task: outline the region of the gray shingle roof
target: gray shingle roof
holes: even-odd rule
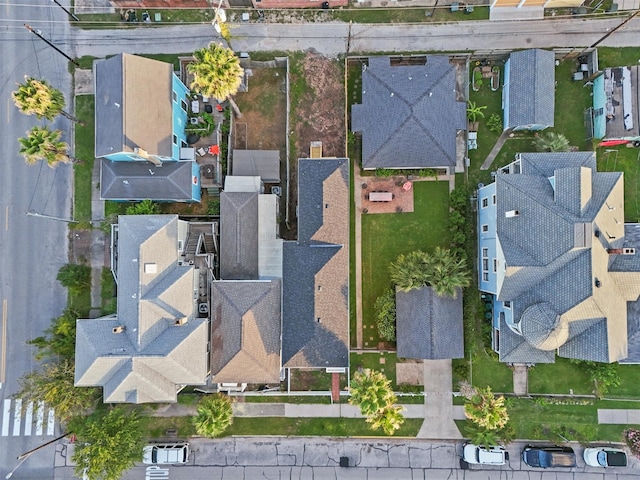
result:
[[[528,343],[522,336],[515,333],[508,327],[503,319],[501,319],[499,332],[499,358],[501,362],[510,363],[554,363],[556,354],[552,351],[546,351],[538,349]]]
[[[509,98],[507,100],[509,107],[509,117],[505,128],[514,128],[520,126],[535,125],[554,126],[555,86],[555,56],[553,52],[539,49],[530,49],[522,51],[514,52],[510,54]]]
[[[123,151],[132,152],[135,147],[144,149],[150,154],[172,157],[172,82],[173,68],[171,64],[124,53],[99,62],[95,63],[95,156],[99,157]]]
[[[220,208],[221,224],[220,273],[222,279],[249,280],[258,278],[258,193],[233,193],[223,192],[220,197],[221,204]]]
[[[457,100],[456,68],[445,55],[427,55],[426,65],[390,66],[390,57],[369,57],[367,68],[363,67],[362,78],[362,104],[352,105],[352,131],[362,133],[362,159],[364,168],[417,168],[450,167],[456,165],[456,135],[459,130],[466,130],[466,102]]]
[[[279,382],[281,341],[281,280],[270,281],[220,281],[212,283],[212,328],[211,369],[214,381],[219,382],[262,383]]]
[[[135,403],[176,401],[176,386],[186,384],[204,384],[207,373],[207,320],[195,318],[193,298],[194,266],[178,265],[178,215],[119,216],[117,252],[118,293],[116,315],[97,319],[82,319],[77,321],[75,383],[79,386],[104,386],[104,402],[131,402]],[[126,327],[123,333],[113,333],[113,327]],[[175,320],[187,318],[186,324],[176,326]]]
[[[259,176],[264,183],[280,183],[280,154],[279,150],[245,150],[233,149],[232,171],[234,176]]]
[[[596,172],[592,153],[571,154],[521,154],[522,169],[520,174],[498,174],[496,178],[497,210],[497,235],[506,263],[504,278],[497,295],[500,301],[510,301],[515,323],[520,325],[521,335],[508,331],[500,331],[500,356],[507,362],[535,362],[538,354],[530,349],[557,350],[560,356],[601,361],[618,361],[627,355],[627,336],[626,301],[635,300],[640,294],[640,263],[635,257],[607,253],[640,239],[640,227],[636,239],[632,229],[623,228],[624,207],[622,174],[613,172]],[[630,241],[623,240],[623,232],[629,231]],[[506,212],[518,212],[507,217]]]
[[[111,200],[142,200],[146,199],[157,200],[192,201],[193,197],[192,189],[193,183],[193,163],[189,161],[185,162],[166,162],[160,167],[145,161],[126,162],[122,161],[115,162],[102,158],[101,165],[101,198]]]
[[[283,253],[283,341],[282,361],[285,367],[348,367],[349,317],[348,290],[349,286],[348,251],[349,221],[349,163],[347,159],[300,159],[298,165],[298,241],[285,242]]]
[[[441,359],[464,358],[462,291],[458,289],[457,297],[441,297],[436,294],[431,287],[424,287],[406,292],[396,291],[396,306],[397,356],[404,358],[427,359]]]

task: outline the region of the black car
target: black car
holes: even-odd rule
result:
[[[523,462],[532,467],[548,468],[553,467],[576,467],[576,457],[572,448],[560,446],[541,446],[527,445],[522,453]]]

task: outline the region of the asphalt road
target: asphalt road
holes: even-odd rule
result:
[[[16,402],[10,396],[18,390],[18,378],[36,368],[32,348],[25,345],[26,341],[42,334],[52,318],[58,316],[66,304],[66,293],[55,279],[57,271],[68,259],[67,223],[24,215],[29,209],[50,216],[69,218],[71,201],[71,167],[64,166],[54,170],[44,165],[28,166],[18,154],[19,146],[17,139],[33,126],[40,123],[36,118],[22,115],[13,104],[10,94],[26,74],[45,78],[62,90],[69,100],[71,80],[65,59],[24,28],[8,19],[37,20],[44,35],[50,36],[54,24],[48,22],[65,18],[64,13],[49,0],[14,0],[0,4],[0,17],[4,19],[0,35],[0,119],[1,129],[0,156],[3,166],[0,176],[0,383],[0,478],[4,478],[18,463],[16,456],[54,437],[46,435],[46,424],[40,436],[20,412],[14,416]],[[16,470],[13,479],[52,479],[52,447],[33,454]],[[69,140],[69,121],[61,118],[53,125],[65,131],[64,140]],[[64,32],[68,27],[56,23],[55,29]]]
[[[237,51],[292,51],[312,48],[327,55],[345,54],[348,44],[350,54],[371,52],[414,51],[454,51],[564,47],[580,48],[590,46],[622,22],[619,17],[585,21],[573,18],[553,20],[513,21],[492,22],[488,21],[465,22],[431,25],[424,24],[404,25],[353,24],[350,28],[346,23],[273,24],[256,23],[232,25],[232,47]],[[100,57],[120,53],[186,53],[206,45],[217,37],[211,24],[197,25],[169,26],[162,28],[125,28],[114,30],[87,30],[73,29],[69,32],[56,32],[54,36],[55,43],[73,52],[78,57],[89,55]],[[640,17],[636,17],[604,41],[600,46],[640,46]]]

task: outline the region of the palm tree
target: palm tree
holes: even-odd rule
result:
[[[431,264],[428,273],[428,282],[439,296],[449,296],[455,298],[457,289],[467,287],[470,283],[471,277],[466,265],[466,261],[457,257],[450,250],[436,247],[431,257]]]
[[[499,441],[498,435],[496,430],[490,430],[486,428],[478,426],[477,424],[468,422],[465,426],[465,432],[473,444],[487,448],[498,445]]]
[[[388,435],[393,435],[404,423],[405,419],[402,413],[404,407],[395,405],[389,405],[382,410],[382,411],[366,420],[370,425],[372,430],[376,430],[380,428]]]
[[[482,106],[478,106],[475,102],[469,100],[467,110],[467,117],[469,121],[474,122],[476,121],[478,117],[483,118],[485,117],[483,110],[487,109],[486,105]]]
[[[569,141],[563,134],[555,132],[545,132],[534,138],[533,145],[539,152],[564,152],[569,151],[570,146]]]
[[[502,428],[507,424],[509,417],[503,396],[495,397],[490,387],[476,389],[477,393],[470,398],[464,405],[465,416],[470,420],[480,427],[490,430],[497,430]]]
[[[418,250],[405,254],[399,255],[395,262],[390,265],[390,277],[392,282],[400,291],[407,292],[413,289],[419,288],[425,285],[427,281],[427,275],[430,268],[431,257],[424,252]]]
[[[77,162],[78,160],[68,154],[68,144],[60,140],[62,131],[57,130],[51,131],[46,127],[34,127],[27,133],[27,137],[20,138],[18,139],[21,146],[19,153],[25,158],[26,163],[33,164],[41,160],[45,160],[49,167],[55,167],[61,163]]]
[[[205,396],[199,403],[197,407],[197,414],[194,418],[194,425],[198,434],[208,437],[216,437],[222,434],[233,422],[233,413],[231,404],[228,398],[220,394]]]
[[[82,124],[80,120],[65,111],[64,112],[65,102],[64,97],[61,91],[51,86],[44,79],[40,80],[26,76],[24,84],[18,84],[18,89],[12,93],[13,100],[21,112],[27,115],[35,115],[39,118],[45,118],[48,120],[52,120],[60,114],[73,121]]]
[[[237,107],[231,98],[239,90],[244,73],[238,58],[231,49],[212,42],[208,47],[197,50],[193,53],[194,61],[187,65],[187,69],[194,77],[190,87],[194,91],[208,97],[212,97],[220,101],[229,100],[234,109],[238,112]]]
[[[391,383],[382,372],[370,369],[364,369],[355,373],[351,382],[349,403],[359,407],[363,415],[368,416],[375,416],[385,408],[390,405],[396,403],[396,398],[391,389]]]

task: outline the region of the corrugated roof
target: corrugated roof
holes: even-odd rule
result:
[[[364,168],[426,168],[455,166],[457,150],[456,143],[457,131],[467,129],[466,102],[457,100],[456,66],[445,55],[426,55],[426,65],[409,65],[391,66],[390,57],[369,57],[367,66],[362,69],[362,104],[353,104],[352,109],[352,131],[362,133],[362,160]]]

